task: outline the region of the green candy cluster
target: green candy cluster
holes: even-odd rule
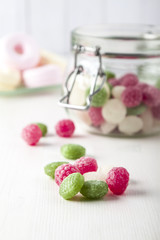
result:
[[[61,147],[61,152],[63,156],[67,159],[75,160],[85,155],[86,151],[86,149],[80,145],[76,144],[66,144]]]

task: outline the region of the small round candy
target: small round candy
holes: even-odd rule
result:
[[[2,38],[0,42],[1,56],[1,62],[6,65],[14,68],[19,70],[23,70],[35,67],[39,62],[40,60],[40,52],[36,42],[29,36],[25,34],[21,33],[16,33],[18,34],[11,34],[6,36]]]
[[[45,174],[53,178],[54,180],[55,176],[55,170],[60,166],[63,164],[67,164],[69,162],[54,162],[52,163],[51,163],[45,166],[44,168]]]
[[[83,175],[82,175],[79,173],[74,173],[72,174],[71,174],[67,177],[65,178],[61,184],[59,189],[59,193],[63,198],[67,200],[72,198],[73,197],[79,192],[80,192],[81,189],[84,183],[84,179]]]
[[[79,171],[74,165],[67,163],[69,164],[65,164],[61,165],[58,167],[57,168],[55,171],[55,182],[58,184],[56,185],[60,185],[67,176],[73,173],[79,172]]]
[[[122,167],[115,167],[109,171],[107,175],[106,182],[107,183],[109,188],[114,194],[119,195],[123,194],[126,189],[128,185],[129,179],[129,175],[128,171],[124,168]]]
[[[105,120],[109,123],[113,124],[117,124],[119,123],[125,118],[126,114],[127,111],[125,106],[124,105],[120,100],[116,99],[110,99],[104,106],[102,109],[102,115]]]
[[[81,158],[75,161],[74,165],[79,171],[82,175],[85,173],[89,172],[93,172],[97,171],[98,167],[97,162],[94,158],[88,157],[81,157]]]
[[[45,124],[41,123],[35,123],[41,130],[42,132],[42,136],[45,136],[47,133],[47,126]]]
[[[143,122],[141,118],[136,116],[127,116],[119,125],[118,127],[120,132],[121,132],[127,135],[132,135],[140,131],[141,129],[142,131],[143,126]]]
[[[71,137],[73,134],[75,130],[75,126],[73,122],[74,121],[68,120],[70,119],[65,119],[60,121],[56,124],[56,126],[55,127],[57,135],[59,135],[61,137]]]
[[[147,107],[143,104],[140,105],[136,107],[130,108],[127,109],[127,115],[139,115],[146,111]]]
[[[122,101],[126,107],[130,108],[131,107],[135,107],[139,105],[140,105],[140,104],[142,101],[142,90],[141,92],[140,88],[136,87],[132,86],[134,87],[127,87],[123,92],[121,96]]]
[[[106,195],[108,191],[108,187],[107,183],[103,182],[104,181],[91,180],[90,181],[86,181],[81,189],[80,193],[84,196],[89,199],[97,199],[101,198]]]
[[[94,95],[93,95],[91,103],[91,106],[96,107],[100,107],[104,105],[107,99],[107,92],[105,88],[103,86],[103,88]],[[86,94],[86,96],[88,96],[90,92],[90,89],[87,89]],[[97,86],[96,89],[97,89],[101,86]]]
[[[121,85],[126,87],[133,86],[137,85],[139,80],[138,79],[136,75],[131,73],[129,73],[120,78],[121,84]]]
[[[115,73],[108,71],[105,72],[107,79],[108,80],[112,78],[115,78],[116,74],[115,76]]]
[[[33,146],[37,144],[42,136],[42,133],[40,128],[35,124],[31,124],[27,126],[22,130],[22,137],[29,145]]]
[[[108,134],[112,132],[117,126],[116,124],[113,124],[105,122],[101,124],[100,129],[103,134]]]
[[[90,107],[88,111],[88,114],[93,125],[93,126],[97,126],[101,125],[104,121],[104,119],[102,115],[102,108],[100,107]]]
[[[150,86],[146,87],[143,91],[143,101],[147,106],[152,107],[156,106],[160,104],[160,89],[158,89],[152,86]]]
[[[154,120],[150,109],[146,109],[148,110],[146,111],[145,112],[141,114],[141,118],[143,122],[143,126],[142,130],[144,133],[148,133],[152,131],[154,123]]]
[[[68,159],[74,160],[79,158],[85,155],[86,151],[84,147],[80,145],[76,144],[66,144],[61,147],[61,152],[64,157]]]
[[[125,89],[125,87],[123,86],[115,86],[114,88],[113,86],[112,92],[112,96],[117,99],[121,99],[121,96],[123,92]]]

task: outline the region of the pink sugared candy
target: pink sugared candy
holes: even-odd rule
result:
[[[37,144],[42,136],[42,132],[40,128],[36,125],[35,124],[31,124],[27,126],[22,130],[22,137],[28,144],[33,146]]]
[[[127,170],[125,168],[121,167],[115,167],[113,168],[109,171],[107,175],[106,182],[107,183],[109,188],[114,194],[119,195],[123,194],[126,189],[128,185],[129,179],[129,174]]]
[[[126,107],[135,107],[139,105],[140,105],[140,104],[142,100],[142,91],[137,87],[127,87],[123,92],[121,96],[122,101]]]
[[[111,84],[113,87],[116,86],[120,85],[120,83],[119,79],[112,78],[108,80],[109,84]]]
[[[98,168],[97,162],[94,158],[88,157],[81,157],[80,159],[76,160],[76,163],[75,161],[74,165],[79,171],[83,176],[84,173],[91,172],[96,172]]]
[[[93,125],[96,126],[97,126],[101,125],[104,121],[104,119],[102,115],[102,108],[100,107],[90,107],[88,111],[89,116]]]
[[[159,120],[160,120],[160,105],[156,106],[151,108],[151,109],[153,117]]]
[[[138,82],[138,79],[136,75],[131,73],[129,73],[120,78],[121,85],[127,87],[131,86],[135,86]]]
[[[75,130],[75,126],[73,122],[74,121],[72,121],[68,119],[65,119],[60,121],[56,124],[55,129],[56,129],[56,133],[61,137],[71,137],[73,134]]]
[[[55,170],[55,183],[56,181],[57,185],[60,185],[64,179],[68,176],[73,173],[79,172],[79,171],[76,167],[71,164],[64,164],[60,166]]]
[[[147,106],[152,107],[156,106],[160,104],[160,90],[152,86],[150,86],[146,87],[143,91],[143,101]]]

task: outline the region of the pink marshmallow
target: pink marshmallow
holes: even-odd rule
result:
[[[62,81],[62,72],[60,68],[56,65],[48,64],[50,65],[46,65],[38,67],[32,69],[26,70],[23,73],[23,79],[25,86],[30,87],[36,87],[47,86],[51,85],[60,84]]]
[[[35,67],[39,62],[40,60],[40,51],[38,47],[36,42],[29,36],[25,34],[21,33],[16,33],[18,34],[13,34],[7,35],[0,40],[0,53],[1,51],[0,58],[0,63],[1,65],[5,65],[19,70],[23,70]]]

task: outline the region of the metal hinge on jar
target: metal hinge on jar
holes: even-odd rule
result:
[[[69,75],[66,80],[65,85],[66,94],[59,100],[59,105],[63,107],[78,110],[87,110],[91,105],[92,100],[93,96],[99,92],[102,88],[104,84],[106,81],[106,76],[102,69],[102,57],[100,51],[100,47],[93,48],[81,46],[82,45],[75,45],[73,49],[75,51],[74,62],[74,69]],[[98,57],[99,63],[98,70],[97,68],[97,73],[94,79],[91,83],[90,92],[87,98],[86,99],[86,104],[83,106],[79,106],[70,104],[70,96],[72,92],[74,85],[78,75],[83,73],[82,72],[84,71],[84,67],[82,65],[78,65],[78,55],[81,54],[87,54],[92,55]],[[97,81],[99,77],[103,80],[98,88],[96,88],[97,84]],[[72,76],[73,76],[73,78],[71,86],[69,88],[69,82]]]

